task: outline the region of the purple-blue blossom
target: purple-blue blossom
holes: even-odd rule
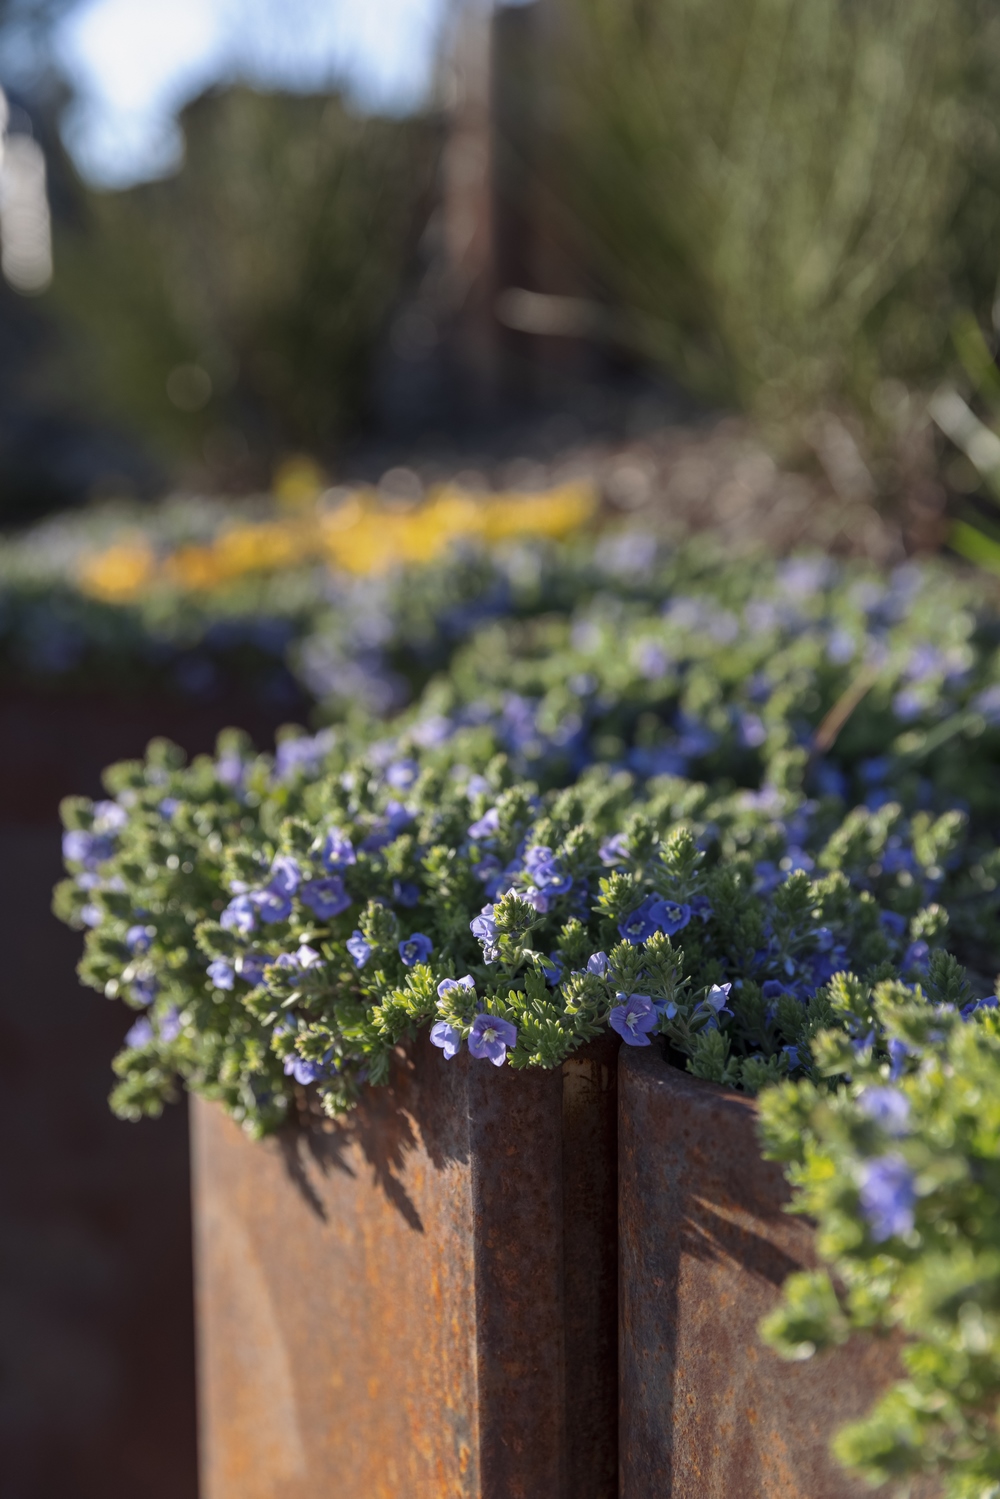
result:
[[[474,1020],[469,1037],[469,1051],[475,1058],[489,1060],[498,1067],[505,1063],[507,1050],[516,1044],[517,1030],[515,1026],[505,1019],[481,1012]]]
[[[480,818],[468,827],[468,835],[472,840],[477,841],[489,839],[499,831],[499,809],[495,807],[490,809]]]
[[[861,1211],[875,1241],[882,1242],[892,1237],[909,1233],[914,1225],[915,1190],[913,1173],[904,1158],[895,1152],[865,1162],[861,1175],[860,1198]]]
[[[324,843],[322,853],[322,860],[328,870],[334,871],[346,868],[356,863],[356,855],[351,838],[335,826],[329,830]]]
[[[294,894],[302,880],[302,871],[296,859],[287,855],[277,855],[272,862],[270,873],[269,886],[271,890],[289,897]]]
[[[176,1040],[181,1033],[182,1027],[178,1009],[171,1006],[159,1020],[158,1028],[161,1041],[168,1044]]]
[[[433,943],[425,934],[417,932],[399,942],[398,949],[400,957],[405,966],[411,967],[419,963],[424,963],[433,951]]]
[[[236,971],[240,978],[252,987],[256,987],[263,982],[265,969],[272,960],[269,956],[257,953],[245,953],[238,956],[236,960]]]
[[[124,1038],[126,1046],[137,1049],[141,1049],[151,1044],[155,1039],[155,1033],[149,1018],[142,1017],[133,1023]]]
[[[208,966],[207,973],[215,988],[222,990],[232,990],[235,978],[235,969],[232,964],[225,959],[220,958],[212,961]]]
[[[446,1059],[451,1059],[459,1052],[461,1044],[461,1037],[458,1031],[446,1021],[439,1021],[431,1028],[430,1035],[431,1044],[441,1049]]]
[[[437,989],[438,997],[442,998],[448,993],[457,989],[474,992],[475,988],[475,980],[468,974],[459,978],[446,978],[439,982]]]
[[[631,856],[625,834],[617,834],[603,842],[598,851],[599,857],[605,866],[610,867],[627,860]]]
[[[385,779],[388,785],[397,790],[404,790],[412,786],[419,773],[419,767],[416,761],[411,759],[404,759],[390,764],[385,771]]]
[[[220,915],[220,924],[224,929],[231,930],[242,936],[250,935],[256,928],[256,912],[254,902],[248,894],[236,894]]]
[[[352,904],[352,899],[345,887],[343,879],[340,875],[330,875],[305,882],[298,890],[298,897],[320,920],[330,919],[342,913]]]
[[[372,946],[364,937],[360,930],[356,929],[346,943],[347,950],[354,962],[357,969],[363,968],[371,955]]]
[[[154,974],[136,975],[130,985],[130,994],[134,1001],[143,1006],[151,1005],[159,990],[159,984]]]
[[[272,924],[286,920],[291,915],[292,905],[290,896],[279,888],[269,886],[252,893],[249,898],[263,922]]]
[[[392,887],[393,893],[393,902],[405,908],[411,908],[417,905],[420,899],[420,889],[415,883],[394,879]]]
[[[884,1086],[866,1087],[858,1098],[858,1106],[862,1113],[877,1124],[890,1135],[901,1135],[907,1131],[910,1108],[908,1097],[897,1089]]]
[[[628,997],[623,994],[618,994],[619,1004],[612,1008],[609,1017],[609,1024],[630,1046],[647,1046],[651,1044],[648,1033],[655,1029],[659,1017],[649,996],[634,994]]]
[[[611,965],[607,954],[602,951],[598,951],[589,958],[586,966],[587,972],[603,978],[608,974]]]
[[[131,954],[138,955],[148,951],[156,932],[155,927],[144,925],[133,925],[126,931],[125,942]]]
[[[109,834],[93,832],[80,829],[74,829],[64,832],[62,840],[62,850],[64,858],[69,862],[82,864],[86,869],[94,869],[111,858],[115,850],[115,838]]]

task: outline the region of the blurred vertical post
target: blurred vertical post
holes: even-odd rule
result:
[[[17,292],[28,296],[44,291],[51,282],[53,269],[51,224],[46,182],[46,164],[42,148],[30,134],[19,132],[8,133],[10,113],[6,97],[0,89],[0,240],[0,268],[7,283]]]
[[[568,247],[549,178],[553,169],[548,159],[559,102],[550,66],[567,18],[558,0],[490,4],[487,0],[467,0],[458,10],[452,54],[454,89],[443,167],[441,244],[447,288],[449,356],[460,404],[472,404],[484,414],[512,404],[557,398],[573,390],[592,362],[600,309],[584,295],[580,269]]]

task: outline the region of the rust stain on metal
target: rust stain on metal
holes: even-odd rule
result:
[[[896,1341],[861,1338],[806,1363],[786,1363],[758,1340],[759,1319],[776,1304],[786,1274],[815,1263],[809,1224],[782,1211],[789,1195],[780,1167],[760,1157],[752,1101],[680,1072],[656,1048],[623,1054],[619,1070],[620,1421],[621,1499],[848,1499],[862,1499],[871,1489],[847,1476],[828,1452],[829,1439],[842,1424],[863,1414],[899,1371]]]
[[[338,1127],[314,1118],[263,1145],[251,1143],[215,1106],[194,1102],[195,1209],[203,1499],[311,1499],[318,1493],[352,1493],[371,1499],[611,1499],[616,1491],[615,1046],[602,1043],[553,1073],[494,1070],[463,1055],[448,1063],[423,1037],[409,1055],[399,1052],[390,1088],[370,1091],[350,1121]]]

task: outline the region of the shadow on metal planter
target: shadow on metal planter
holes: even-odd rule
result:
[[[448,1062],[424,1037],[396,1056],[390,1087],[370,1090],[342,1126],[312,1115],[265,1143],[252,1143],[216,1105],[195,1100],[193,1142],[202,1499],[299,1499],[325,1492],[406,1499],[614,1499],[616,1483],[616,1038],[604,1038],[553,1071],[496,1069],[463,1054]]]
[[[803,1363],[785,1363],[761,1342],[756,1331],[761,1317],[774,1307],[787,1274],[815,1263],[810,1225],[782,1211],[790,1196],[780,1166],[760,1157],[754,1102],[678,1070],[657,1046],[641,1051],[623,1050],[619,1069],[620,1422],[622,1499],[845,1499],[861,1499],[872,1490],[847,1475],[827,1450],[838,1427],[863,1414],[900,1371],[895,1340],[857,1338],[838,1350]],[[916,1487],[913,1499],[929,1499],[938,1489]]]
[[[112,1059],[132,1018],[127,1010],[80,986],[75,973],[81,941],[50,914],[52,887],[62,873],[58,801],[67,793],[98,793],[100,770],[113,760],[140,754],[153,734],[165,733],[193,752],[211,749],[217,731],[231,723],[246,723],[259,735],[270,734],[279,716],[242,697],[192,704],[158,695],[7,692],[0,695],[0,913],[5,968],[0,1000],[0,1489],[6,1499],[195,1499],[197,1488],[188,1116],[181,1106],[134,1126],[116,1120],[108,1109]]]

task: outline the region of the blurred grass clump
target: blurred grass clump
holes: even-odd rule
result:
[[[370,394],[370,370],[378,339],[406,276],[427,217],[438,152],[438,126],[427,116],[392,119],[355,114],[337,94],[304,96],[234,87],[207,92],[182,112],[186,157],[177,175],[119,192],[86,191],[75,223],[64,225],[58,238],[55,292],[63,311],[89,335],[87,384],[110,413],[127,419],[171,460],[195,459],[223,478],[249,483],[267,471],[275,455],[296,448],[325,452],[364,417]]]
[[[593,275],[624,312],[628,339],[702,395],[741,405],[787,435],[812,411],[840,404],[877,427],[880,385],[891,379],[915,385],[934,377],[949,357],[949,327],[959,307],[988,308],[994,295],[1000,236],[1000,139],[994,102],[1000,77],[1000,15],[975,0],[717,0],[573,0],[560,31],[560,100],[548,116],[557,139],[552,196]]]

